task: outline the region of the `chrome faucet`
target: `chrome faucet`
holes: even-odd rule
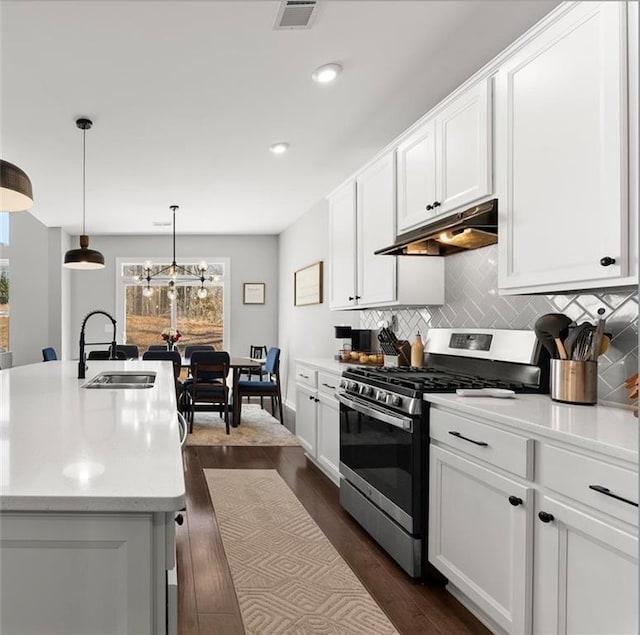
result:
[[[81,327],[79,345],[78,379],[85,379],[86,362],[86,358],[84,350],[86,344],[90,345],[105,344],[110,344],[110,360],[116,360],[116,321],[110,314],[103,310],[94,310],[87,314],[83,320]],[[87,322],[90,317],[97,314],[102,314],[111,320],[113,327],[113,340],[110,342],[85,342],[85,327]]]

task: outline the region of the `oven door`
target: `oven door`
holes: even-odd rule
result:
[[[423,500],[423,486],[427,485],[424,470],[426,458],[426,438],[420,422],[420,417],[409,417],[386,410],[339,392],[337,396],[340,403],[340,474],[377,506],[411,534],[421,533],[424,513]]]

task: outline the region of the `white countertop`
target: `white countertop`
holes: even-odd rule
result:
[[[144,512],[177,510],[184,507],[185,489],[176,413],[175,387],[171,363],[146,361],[89,361],[85,380],[77,380],[77,362],[55,361],[11,368],[0,372],[0,510],[9,511]],[[157,371],[154,387],[147,389],[85,389],[81,386],[103,370],[139,370]]]
[[[513,399],[505,399],[482,397],[459,397],[454,394],[430,394],[424,395],[424,400],[466,414],[559,440],[587,449],[638,464],[638,430],[639,422],[631,410],[597,405],[590,406],[566,404],[552,401],[548,395],[517,394]]]
[[[301,364],[312,367],[318,370],[334,373],[339,375],[346,369],[350,367],[363,366],[362,364],[356,362],[352,364],[351,363],[343,362],[329,358],[300,358],[296,360],[296,364]]]

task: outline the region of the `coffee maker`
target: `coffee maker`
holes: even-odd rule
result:
[[[365,352],[373,350],[372,341],[372,329],[351,329],[351,347],[353,351],[365,351]]]

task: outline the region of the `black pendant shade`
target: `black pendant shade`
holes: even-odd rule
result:
[[[0,159],[0,212],[8,212],[25,211],[31,208],[33,204],[33,198],[32,185],[30,180],[26,173],[17,166],[7,161]]]
[[[80,248],[68,250],[65,254],[64,261],[64,266],[71,269],[86,270],[100,269],[105,267],[105,260],[103,254],[96,250],[89,249],[89,237],[86,233],[85,229],[85,225],[86,171],[86,130],[91,128],[93,124],[90,119],[81,118],[76,121],[77,127],[83,131],[83,231],[79,238]]]

